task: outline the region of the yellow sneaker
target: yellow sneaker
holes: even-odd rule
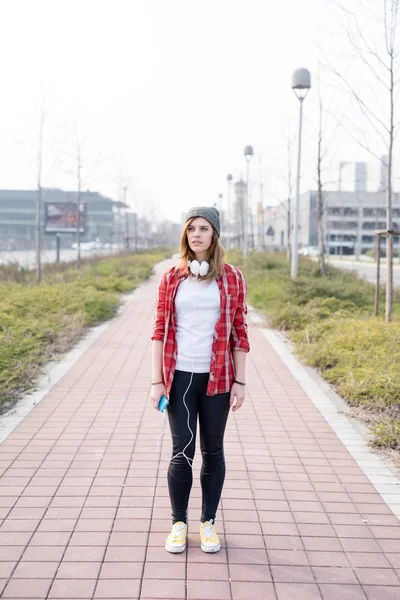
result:
[[[211,553],[218,552],[220,549],[220,540],[217,534],[215,526],[212,519],[201,524],[200,528],[201,548],[204,552]]]
[[[168,552],[173,553],[180,553],[184,551],[186,547],[187,525],[183,522],[176,522],[173,526],[171,532],[166,541],[165,548]]]

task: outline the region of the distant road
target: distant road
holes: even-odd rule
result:
[[[0,252],[0,264],[8,264],[14,262],[18,262],[24,269],[35,269],[36,263],[35,250],[29,251],[6,251]],[[60,256],[60,261],[65,262],[74,261],[77,256],[77,251],[72,249],[61,249]],[[52,250],[43,250],[41,254],[42,262],[43,264],[56,262],[56,249]],[[113,253],[113,249],[105,249],[101,250],[89,251],[82,250],[81,254],[82,258],[92,257],[98,255],[109,255]]]
[[[359,276],[373,283],[376,281],[376,265],[374,262],[370,263],[362,261],[350,260],[343,260],[330,257],[329,256],[328,263],[334,266],[342,269],[353,270],[357,272]],[[393,270],[393,279],[395,287],[400,287],[400,265],[395,263]],[[380,275],[382,283],[386,282],[387,268],[386,263],[381,263]]]

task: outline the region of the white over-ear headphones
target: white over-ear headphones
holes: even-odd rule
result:
[[[205,261],[203,261],[200,265],[199,261],[195,260],[193,261],[189,261],[189,263],[190,269],[192,274],[198,276],[196,275],[204,276],[208,274],[209,268],[209,263]]]

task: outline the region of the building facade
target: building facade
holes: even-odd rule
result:
[[[323,213],[324,239],[326,253],[335,254],[350,254],[358,256],[374,248],[375,244],[375,231],[386,229],[386,200],[384,191],[369,192],[365,191],[324,191],[323,196],[324,209]],[[316,246],[318,242],[317,221],[317,191],[309,191],[300,196],[300,216],[299,241],[301,246]],[[400,226],[400,193],[393,193],[392,212],[393,228],[398,230]],[[394,243],[400,241],[395,236]]]
[[[0,190],[0,250],[9,250],[30,249],[35,247],[36,225],[36,205],[37,191],[33,190],[24,191],[18,190]],[[81,201],[85,206],[85,230],[81,237],[81,242],[96,241],[103,243],[115,243],[118,217],[125,206],[95,192],[86,191],[81,193]],[[41,220],[42,244],[44,248],[53,248],[55,243],[55,234],[45,233],[45,202],[59,203],[76,202],[77,192],[43,188],[42,193]],[[62,233],[62,245],[71,245],[75,240],[75,233]]]

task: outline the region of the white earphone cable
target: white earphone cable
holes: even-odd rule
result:
[[[191,436],[189,441],[183,449],[169,460],[171,461],[178,457],[182,455],[186,460],[191,468],[193,467],[193,461],[195,460],[187,456],[185,451],[189,447],[193,440],[194,434],[190,426],[190,412],[188,407],[186,403],[186,396],[191,386],[193,380],[194,370],[193,338],[192,329],[191,330],[191,348],[192,370],[190,379],[189,384],[183,396],[183,403],[187,411],[187,426]],[[194,274],[192,268],[191,270],[194,275],[195,273],[195,288],[198,283],[198,276],[200,272],[200,265],[199,262]],[[158,447],[160,447],[160,442],[165,432],[165,428],[166,410],[164,416],[164,423],[162,432],[158,439]],[[191,315],[194,317],[196,313],[198,304],[198,296],[195,291],[195,302],[194,309]],[[209,268],[206,268],[206,272],[203,274],[207,274]],[[192,322],[194,320],[192,317]],[[190,262],[189,265],[190,268]]]
[[[185,458],[191,468],[193,467],[193,459],[187,456],[185,452],[192,442],[194,437],[194,434],[190,426],[190,412],[188,407],[186,403],[186,396],[191,386],[193,379],[194,364],[193,347],[193,341],[192,328],[191,330],[191,351],[192,367],[192,371],[190,379],[189,384],[183,396],[183,402],[185,407],[187,411],[187,425],[191,435],[191,437],[189,441],[183,449],[183,450],[178,453],[171,458],[171,461],[181,455]],[[194,309],[192,314],[193,318],[196,313],[198,301],[198,296],[195,291],[195,304]],[[195,276],[195,287],[197,286],[198,280],[198,270]]]

